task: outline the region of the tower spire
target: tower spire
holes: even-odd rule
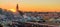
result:
[[[19,8],[18,3],[16,7],[17,11],[18,11]]]
[[[23,15],[23,12],[19,10],[19,6],[17,1],[17,6],[16,7],[17,13],[18,11],[21,16]]]

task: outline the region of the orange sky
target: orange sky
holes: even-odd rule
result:
[[[21,11],[31,11],[44,12],[56,12],[54,11],[60,12],[60,0],[18,0],[19,8]],[[12,9],[16,9],[17,0],[0,0],[0,8],[8,9],[8,10]]]

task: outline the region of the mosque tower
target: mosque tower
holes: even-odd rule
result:
[[[17,11],[22,17],[23,13],[23,12],[19,10],[19,5],[17,3],[16,8]]]
[[[16,10],[19,11],[19,7],[17,3],[16,8]]]

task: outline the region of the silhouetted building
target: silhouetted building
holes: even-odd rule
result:
[[[2,14],[2,8],[0,8],[0,14]]]
[[[18,3],[16,7],[17,13],[18,11],[21,16],[23,15],[23,12],[19,10],[19,8]]]

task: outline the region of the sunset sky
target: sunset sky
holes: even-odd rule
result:
[[[0,8],[9,9],[14,9],[12,10],[16,9],[16,6],[17,2],[19,5],[19,9],[22,11],[31,11],[44,12],[56,12],[54,11],[60,12],[60,0],[17,0],[19,1],[15,0],[0,0]]]

